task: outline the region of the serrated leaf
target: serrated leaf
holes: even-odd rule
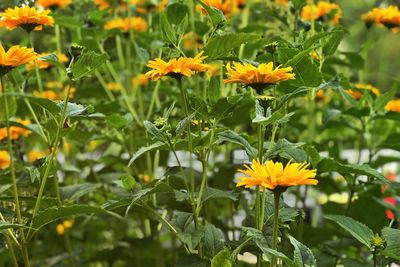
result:
[[[100,54],[93,51],[86,51],[84,50],[83,54],[78,57],[77,61],[73,63],[70,72],[72,74],[72,78],[73,80],[77,80],[84,77],[89,75],[102,65],[107,62],[107,55],[105,54]]]
[[[382,235],[384,239],[386,242],[386,246],[384,250],[381,253],[386,256],[393,258],[397,260],[400,260],[400,230],[387,227],[384,227],[382,231]]]
[[[299,264],[299,266],[317,266],[315,257],[314,256],[311,250],[306,246],[297,240],[293,237],[289,235],[289,239],[291,243],[294,247],[294,259],[295,263]]]
[[[142,147],[137,151],[134,154],[128,164],[128,167],[139,157],[147,152],[149,152],[162,147],[165,145],[164,142],[161,142],[159,141],[154,143],[149,146]]]
[[[360,222],[357,221],[352,218],[341,215],[325,215],[324,218],[332,221],[336,223],[346,230],[347,231],[355,238],[360,242],[365,245],[369,248],[371,249],[371,241],[374,236],[374,234],[372,230],[365,225]]]
[[[179,136],[189,124],[190,124],[194,117],[196,113],[194,112],[186,117],[177,124],[175,131],[176,135]]]
[[[209,223],[206,223],[204,231],[205,231],[204,240],[204,247],[206,255],[210,256],[211,257],[215,255],[221,250],[223,249],[224,245],[224,235],[220,229],[216,228],[213,224]]]
[[[167,140],[167,138],[163,132],[159,129],[152,123],[150,121],[146,121],[145,120],[144,125],[146,129],[155,139],[159,141],[166,142]]]
[[[172,26],[167,17],[166,13],[162,11],[159,16],[160,20],[160,24],[161,34],[163,40],[172,44],[176,44],[177,38],[176,39],[176,34],[172,27]]]
[[[224,142],[226,141],[237,144],[244,148],[246,152],[250,159],[252,159],[256,157],[257,153],[257,149],[251,146],[249,142],[244,138],[238,134],[230,130],[228,130],[218,134],[218,142]]]
[[[205,9],[214,28],[215,27],[219,27],[223,24],[226,23],[226,19],[222,11],[218,9],[208,5],[201,1],[200,2],[201,6]]]
[[[219,252],[218,253],[218,254],[213,257],[211,261],[211,267],[232,267],[232,263],[230,258],[231,254],[228,248],[225,248]]]

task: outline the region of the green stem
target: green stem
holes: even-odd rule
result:
[[[57,23],[55,26],[56,43],[56,45],[57,53],[60,54],[62,53],[61,39],[60,28],[60,27]]]
[[[10,254],[11,260],[13,264],[14,267],[18,267],[19,266],[18,263],[13,246],[13,244],[9,237],[6,236],[6,241],[8,249]]]
[[[120,66],[123,70],[125,67],[125,61],[122,49],[121,38],[119,35],[116,35],[115,40],[116,38],[116,45],[118,57],[120,64]]]
[[[265,209],[266,192],[265,188],[263,187],[262,191],[261,208],[260,215],[259,226],[259,230],[263,231],[264,225]]]
[[[98,71],[96,69],[95,74],[95,75],[99,81],[104,90],[108,97],[111,101],[115,101],[115,98],[113,94],[108,90],[107,85],[107,84],[104,79]]]
[[[32,217],[33,218],[35,217],[40,208],[47,179],[50,173],[50,171],[54,161],[56,152],[60,142],[61,136],[61,130],[63,129],[66,117],[66,115],[71,86],[69,86],[64,100],[64,103],[59,123],[58,124],[55,140],[52,145],[51,148],[51,152],[42,180],[41,178],[41,182],[37,198],[33,212]],[[30,232],[30,231],[28,231],[28,238],[31,237],[29,236]]]
[[[8,150],[11,159],[10,164],[10,169],[12,184],[12,190],[14,198],[15,209],[17,217],[17,221],[19,224],[23,224],[19,199],[18,192],[16,174],[13,157],[13,151],[10,130],[9,114],[8,107],[8,103],[7,98],[3,96],[4,105],[5,117],[7,132],[7,142]],[[23,256],[24,264],[27,267],[31,266],[30,265],[24,230],[21,227],[20,231],[21,239],[21,247]],[[4,76],[2,74],[0,77],[1,85],[3,89],[3,92],[6,92]]]
[[[279,218],[279,204],[281,193],[279,190],[276,190],[272,193],[274,193],[274,210],[273,229],[273,233],[272,248],[273,250],[277,250],[278,234],[279,224],[278,226]],[[272,256],[271,263],[271,265],[269,266],[273,267],[277,266],[277,260],[275,256]]]

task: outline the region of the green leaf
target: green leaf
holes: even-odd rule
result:
[[[190,124],[194,117],[196,113],[194,112],[186,117],[177,124],[175,132],[178,137],[184,130]]]
[[[152,122],[148,121],[146,121],[145,120],[144,125],[146,129],[156,140],[164,142],[164,143],[167,142],[167,138],[163,132],[155,126]]]
[[[210,6],[201,1],[200,2],[201,6],[205,9],[214,28],[219,27],[226,23],[226,19],[222,11],[216,8]]]
[[[349,164],[341,163],[332,158],[324,158],[318,163],[317,167],[318,173],[331,172],[335,171],[342,174],[350,174],[365,175],[369,177],[375,177],[380,184],[387,184],[389,183],[386,177],[380,173],[376,170],[365,164],[361,165],[357,164]]]
[[[66,117],[73,117],[81,115],[86,112],[87,108],[87,107],[80,104],[72,103],[73,102],[68,102],[67,105]],[[64,102],[60,102],[58,105],[60,110],[62,110],[64,106]]]
[[[383,94],[377,97],[377,98],[374,103],[375,110],[379,111],[384,109],[385,105],[391,100],[394,98],[398,90],[399,86],[398,82],[395,82],[391,89]]]
[[[341,215],[326,215],[323,217],[334,222],[341,226],[341,227],[347,231],[355,238],[360,242],[365,245],[369,248],[371,249],[371,241],[374,236],[374,234],[372,230],[365,225],[349,217],[348,217]]]
[[[205,226],[204,247],[206,255],[210,257],[216,255],[219,251],[223,249],[225,240],[224,239],[224,235],[220,229],[216,228],[213,224],[209,223],[208,222]]]
[[[8,229],[12,229],[27,228],[31,228],[27,226],[26,225],[18,224],[9,223],[2,221],[0,221],[0,231]]]
[[[213,257],[211,261],[211,267],[232,267],[232,263],[230,259],[231,254],[228,248],[225,248],[219,252],[218,253],[218,254]]]
[[[15,115],[17,110],[17,104],[15,98],[12,96],[8,96],[4,94],[0,96],[0,121],[5,121],[6,119],[6,114],[8,115],[8,119]],[[7,105],[7,113],[6,110],[6,103]]]
[[[204,48],[205,55],[208,56],[207,60],[211,61],[211,60],[223,57],[228,56],[233,49],[238,47],[243,44],[250,42],[256,41],[260,39],[260,37],[258,34],[244,33],[229,33],[229,34],[218,36],[213,37],[207,44]]]
[[[33,216],[31,227],[37,229],[39,229],[47,224],[62,218],[67,217],[79,215],[87,215],[95,213],[101,213],[106,212],[104,209],[97,207],[86,205],[72,205],[70,206],[52,207],[40,212],[34,217]]]
[[[154,143],[149,146],[145,146],[140,148],[139,150],[135,152],[128,164],[128,168],[137,158],[146,153],[162,147],[165,146],[164,142],[161,142],[159,141]]]
[[[174,3],[172,3],[167,6],[167,17],[168,21],[172,24],[178,25],[184,20],[186,16],[189,16],[189,9],[187,5],[176,2]]]
[[[384,227],[382,231],[382,237],[383,235],[385,242],[386,240],[386,245],[385,249],[381,252],[385,256],[393,258],[397,260],[400,260],[400,230],[387,227]]]
[[[95,191],[100,187],[101,187],[101,184],[83,183],[82,184],[68,185],[69,186],[60,187],[60,191],[62,199],[64,200],[68,200],[73,201],[71,200],[76,200],[85,195]]]
[[[77,61],[73,63],[71,68],[70,68],[69,72],[72,76],[72,80],[77,80],[89,75],[107,61],[107,55],[105,54],[100,54],[93,51],[90,51],[84,50],[82,54],[78,57]]]
[[[343,28],[341,27],[335,27],[330,31],[317,33],[312,36],[306,40],[304,42],[304,48],[307,49],[309,48],[321,40],[325,40],[327,38],[331,37],[336,34],[340,34],[343,32]]]
[[[239,193],[234,191],[227,191],[209,187],[205,187],[202,196],[202,202],[204,202],[210,200],[221,198],[229,199],[233,201],[235,201],[238,199],[239,195]]]
[[[294,9],[299,10],[304,6],[307,4],[307,0],[291,0],[292,6],[293,4]],[[297,23],[296,21],[295,23]]]
[[[165,12],[160,12],[160,26],[162,39],[165,41],[175,45],[177,41],[177,38],[175,32],[172,27],[171,23],[169,21]]]
[[[213,76],[215,77],[211,77],[208,90],[207,91],[208,102],[214,103],[220,98],[221,94],[221,89],[220,80],[218,76]]]
[[[106,121],[109,127],[118,129],[123,128],[128,125],[129,121],[127,117],[126,116],[122,116],[117,114],[114,114],[106,117]]]
[[[257,153],[257,149],[251,146],[249,142],[244,138],[238,134],[230,130],[228,130],[218,134],[218,141],[219,143],[224,142],[229,142],[237,144],[241,146],[246,152],[250,159],[252,159],[256,157]]]
[[[328,56],[334,54],[339,45],[346,33],[346,30],[342,27],[336,27],[335,30],[332,35],[331,34],[328,38],[324,39],[323,52],[324,56]]]
[[[136,181],[133,176],[132,176],[128,174],[125,174],[121,176],[120,179],[124,188],[129,191],[134,190],[137,188],[137,184]]]
[[[315,257],[314,256],[311,250],[306,246],[297,240],[293,237],[289,235],[289,239],[291,243],[294,247],[294,259],[295,263],[299,264],[299,266],[317,266]]]

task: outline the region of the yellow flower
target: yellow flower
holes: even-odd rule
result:
[[[38,97],[47,99],[55,101],[63,99],[63,98],[62,94],[55,92],[51,90],[47,90],[40,92],[35,90],[34,92],[33,90],[33,95],[34,95]]]
[[[138,32],[143,32],[147,31],[148,26],[146,20],[140,17],[130,17],[132,18],[127,18],[121,19],[123,18],[118,18],[108,21],[103,27],[107,30],[115,29],[119,29],[123,31],[127,31],[131,29]]]
[[[106,86],[108,90],[117,92],[120,91],[121,87],[122,86],[118,83],[112,82],[108,83],[107,82]]]
[[[32,133],[31,131],[21,127],[15,126],[10,126],[9,130],[10,134],[10,138],[11,140],[15,140],[19,138],[21,136],[25,136],[25,137],[31,134]],[[0,141],[6,138],[7,138],[7,128],[5,127],[1,128],[0,129]],[[29,120],[25,120],[17,119],[17,122],[25,126],[30,124],[30,122]]]
[[[390,111],[396,112],[400,112],[400,99],[395,99],[397,100],[391,100],[386,104],[385,109],[385,110]]]
[[[279,5],[288,5],[289,1],[290,0],[275,0],[275,3]]]
[[[72,228],[74,224],[74,220],[64,220],[63,222],[63,226],[67,229],[68,229]]]
[[[11,163],[11,159],[10,155],[7,151],[1,150],[0,151],[0,169],[5,169],[9,167]]]
[[[342,17],[342,11],[340,7],[336,3],[332,3],[324,1],[321,1],[316,4],[312,5],[313,4],[309,4],[304,7],[301,12],[301,16],[303,20],[309,21],[316,20],[323,20],[325,19],[327,15],[332,16],[331,21],[332,24],[338,24],[340,21]]]
[[[28,156],[28,161],[30,162],[34,162],[38,160],[39,159],[46,157],[49,153],[49,151],[47,151],[33,150],[29,152],[27,158]]]
[[[210,66],[210,67],[208,71],[207,70],[207,74],[210,78],[211,77],[217,76],[221,74],[221,65],[223,65],[219,62],[215,62],[208,65]]]
[[[361,99],[362,95],[362,90],[367,90],[371,91],[374,95],[378,96],[381,94],[379,89],[370,84],[355,83],[355,89],[358,89],[356,90],[349,89],[345,91],[355,99],[357,100]]]
[[[391,6],[389,6],[385,8],[375,8],[367,13],[362,15],[362,19],[366,22],[367,26],[372,26],[370,25],[374,24],[378,26],[382,26],[383,25],[390,29],[396,29],[400,24],[400,11],[398,7],[390,5]]]
[[[6,9],[3,13],[0,13],[1,18],[0,23],[0,27],[4,27],[8,29],[8,30],[12,30],[18,27],[21,27],[27,31],[37,30],[41,30],[43,25],[47,25],[51,26],[54,24],[54,20],[50,15],[49,17],[50,10],[46,10],[38,11],[35,7],[31,7],[27,6],[10,8]]]
[[[59,89],[63,87],[63,85],[61,81],[50,81],[46,83],[46,87],[50,89],[58,88]]]
[[[239,183],[238,181],[237,186],[244,186],[247,188],[254,186],[262,187],[270,190],[274,190],[278,187],[287,187],[299,185],[316,185],[319,181],[315,179],[316,175],[316,170],[310,170],[306,169],[309,165],[309,163],[287,163],[285,167],[279,162],[274,163],[271,159],[265,163],[260,163],[259,159],[255,159],[250,166],[244,165],[245,169],[239,169],[238,171],[246,175],[245,177],[241,177]]]
[[[64,8],[69,5],[71,4],[71,0],[37,0],[35,4],[38,6],[45,8],[51,8],[49,9],[56,8]]]
[[[237,13],[238,12],[239,4],[240,4],[239,1],[235,0],[206,0],[202,1],[207,5],[214,8],[221,10],[224,14],[225,16],[230,17],[233,13]],[[200,9],[205,15],[207,14],[206,10],[200,7]]]
[[[140,180],[146,183],[150,181],[151,181],[151,177],[147,174],[139,174],[138,177]]]
[[[192,76],[196,72],[205,72],[209,70],[210,66],[207,64],[203,64],[203,60],[208,56],[202,56],[203,50],[193,58],[183,57],[176,59],[172,59],[167,62],[159,58],[154,60],[150,60],[147,66],[153,69],[145,74],[148,78],[150,78],[155,81],[160,79],[165,76],[178,77],[186,76],[188,77]]]
[[[381,236],[378,235],[380,234],[375,234],[373,238],[372,236],[371,243],[374,245],[372,246],[379,247],[380,247],[384,245],[385,241]]]
[[[280,68],[280,65],[274,69],[272,61],[267,64],[263,63],[256,67],[250,64],[246,63],[243,64],[234,62],[232,69],[230,63],[226,64],[227,74],[228,78],[223,81],[226,83],[239,83],[256,87],[266,85],[270,85],[279,83],[279,82],[291,79],[295,79],[295,74],[291,72],[293,67]]]
[[[144,74],[138,74],[136,77],[132,78],[132,84],[142,86],[147,86],[148,82],[148,79],[146,75]]]
[[[42,53],[40,54],[39,54],[37,59],[34,61],[28,63],[26,67],[27,67],[27,70],[31,70],[35,69],[35,64],[37,64],[38,68],[41,69],[47,69],[53,66],[54,66],[54,64],[50,62],[42,60],[39,58],[49,55],[53,53]],[[58,62],[63,63],[65,63],[69,61],[69,58],[64,54],[54,54],[57,56]]]
[[[1,43],[0,46],[0,75],[6,74],[9,71],[13,68],[14,68],[27,63],[37,58],[37,55],[32,48],[29,48],[17,46],[13,46],[6,52]]]
[[[201,120],[191,120],[191,124],[194,126],[200,126],[201,129],[205,131],[208,131],[209,129],[210,128],[206,125],[209,125],[208,121],[204,120],[205,121]]]
[[[204,46],[201,38],[196,35],[195,33],[191,32],[189,32],[184,35],[182,39],[183,43],[183,48],[186,50],[199,49],[203,47]]]

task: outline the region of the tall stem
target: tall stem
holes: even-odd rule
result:
[[[281,192],[277,190],[276,190],[272,193],[274,193],[274,213],[273,228],[273,232],[272,249],[275,250],[277,249],[278,236],[278,232],[279,226],[278,228],[279,214],[279,204],[280,200]],[[277,266],[277,258],[274,256],[272,256],[271,265],[269,266],[273,267]]]
[[[19,224],[23,224],[19,199],[18,192],[16,175],[13,158],[13,150],[10,131],[9,113],[8,108],[8,103],[7,98],[3,95],[3,101],[5,114],[5,118],[7,135],[7,145],[11,160],[10,163],[10,169],[13,195],[14,197],[15,209],[17,217],[17,221]],[[21,246],[23,257],[24,263],[26,267],[30,266],[29,259],[24,230],[21,227],[20,231],[21,237]],[[3,89],[3,92],[6,92],[6,88],[4,79],[4,75],[0,76],[1,85]]]
[[[56,50],[58,54],[61,54],[62,52],[61,40],[60,27],[57,23],[55,26],[55,30],[56,46]]]
[[[5,236],[7,237],[5,237],[8,249],[10,254],[11,260],[13,264],[14,267],[19,267],[18,262],[16,258],[15,252],[13,246],[13,244],[9,237]]]

